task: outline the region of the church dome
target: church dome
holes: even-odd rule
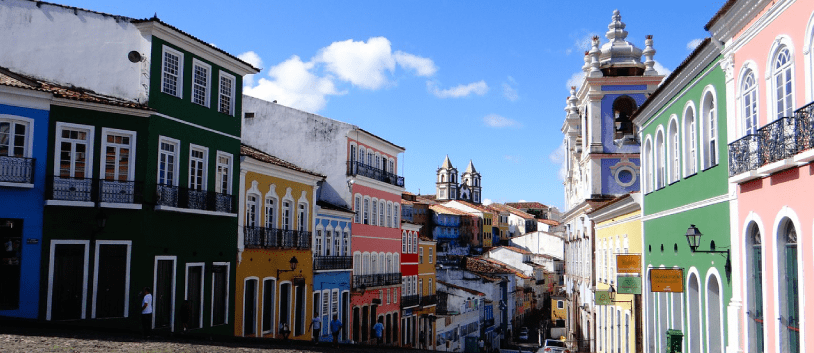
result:
[[[641,76],[645,70],[645,64],[641,61],[643,50],[626,40],[628,33],[625,29],[626,24],[621,21],[621,16],[619,10],[614,10],[612,18],[612,22],[608,25],[608,30],[605,36],[609,41],[601,46],[601,53],[599,54],[600,68],[605,76]]]

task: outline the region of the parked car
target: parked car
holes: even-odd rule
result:
[[[570,353],[571,351],[569,350],[564,342],[557,340],[550,339],[546,339],[543,347],[538,350],[537,353]]]
[[[529,335],[528,331],[521,331],[518,337],[519,340],[527,341],[529,339]]]

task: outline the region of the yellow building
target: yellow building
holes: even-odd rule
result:
[[[617,260],[617,254],[642,255],[641,206],[642,195],[638,192],[621,196],[587,214],[595,224],[595,268],[596,274],[595,291],[602,296],[606,294],[614,298],[608,303],[596,303],[596,337],[595,352],[632,352],[641,351],[641,342],[636,342],[636,331],[643,329],[640,321],[642,308],[641,295],[631,294],[618,294],[619,290]],[[639,265],[638,274],[621,273],[622,276],[638,276],[639,292],[641,288],[641,265]],[[629,285],[624,286],[630,290]]]
[[[317,182],[324,180],[324,176],[302,169],[292,164],[243,144],[241,148],[240,172],[238,252],[235,287],[235,336],[284,338],[287,330],[289,339],[307,340],[311,338],[310,324],[312,317],[313,264],[311,244]]]
[[[425,335],[426,350],[435,350],[436,329],[435,324],[436,308],[438,300],[436,293],[436,241],[426,238],[420,238],[419,243],[418,278],[419,280],[419,306],[414,309],[413,313],[418,319],[419,336],[423,331]]]
[[[551,316],[550,314],[551,321],[556,323],[557,320],[566,320],[567,318],[566,301],[566,297],[556,296],[552,296],[550,300],[551,300]]]
[[[493,214],[493,221],[492,226],[498,228],[498,235],[501,241],[505,241],[508,245],[509,233],[509,212],[504,210],[489,206],[487,206]],[[500,244],[492,244],[492,246],[497,246]]]
[[[483,237],[483,248],[491,248],[493,245],[492,230],[494,217],[493,213],[485,212],[483,214],[483,231],[482,229]]]

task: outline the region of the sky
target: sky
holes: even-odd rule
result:
[[[643,49],[645,35],[654,35],[656,68],[667,75],[683,61],[708,33],[702,28],[726,0],[685,0],[680,3],[644,1],[420,1],[269,1],[151,0],[129,1],[87,0],[56,0],[61,4],[134,18],[148,18],[154,16],[264,70],[245,79],[243,93],[356,125],[407,150],[399,156],[399,174],[404,176],[407,192],[434,194],[436,172],[447,156],[462,175],[470,160],[481,175],[484,202],[536,201],[563,209],[562,128],[569,85],[579,84],[584,51],[589,49],[591,35],[599,35],[603,44],[613,11],[618,9],[629,33],[627,40]]]

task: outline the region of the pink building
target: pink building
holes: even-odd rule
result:
[[[401,196],[404,189],[404,178],[396,175],[398,154],[404,152],[403,148],[360,129],[349,134],[348,142],[348,181],[353,197],[353,206],[355,213],[352,229],[353,274],[351,282],[352,290],[351,300],[352,314],[350,325],[346,326],[351,329],[351,339],[356,342],[374,343],[376,338],[371,335],[371,328],[379,319],[384,324],[383,341],[386,345],[399,343],[399,307],[401,280],[400,266],[401,240],[401,229],[400,212]]]
[[[731,210],[733,286],[732,302],[729,307],[728,351],[757,352],[814,352],[814,338],[802,334],[814,331],[814,208],[811,202],[814,196],[814,145],[813,89],[814,1],[738,1],[727,2],[706,26],[716,43],[724,47],[722,64],[726,73],[730,180],[730,195],[738,197]]]

